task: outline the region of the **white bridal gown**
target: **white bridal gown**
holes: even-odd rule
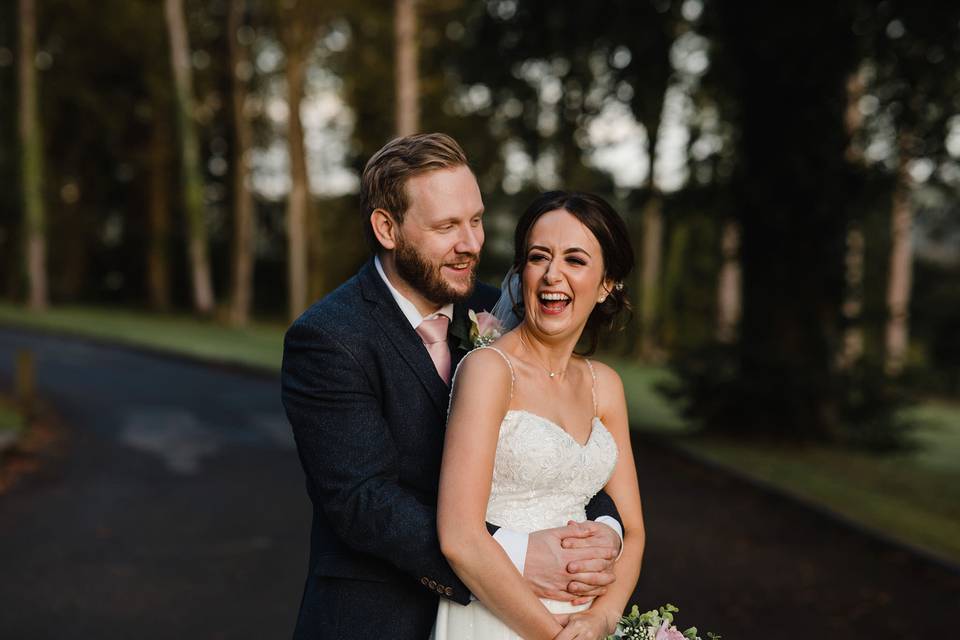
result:
[[[617,461],[617,445],[598,416],[593,418],[591,432],[583,446],[555,423],[529,411],[509,410],[501,423],[494,465],[491,490],[486,513],[486,522],[524,533],[566,525],[569,520],[584,521],[586,504],[609,480]],[[477,600],[466,606],[441,598],[431,640],[521,640],[519,636]],[[589,604],[573,606],[566,602],[541,599],[547,609],[554,613],[569,613],[589,608]],[[596,416],[596,379],[591,362],[587,361],[593,380],[594,415]],[[513,370],[509,360],[503,353],[492,347],[485,347],[498,352]]]

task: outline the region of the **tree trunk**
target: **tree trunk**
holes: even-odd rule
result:
[[[253,276],[255,223],[253,198],[249,188],[250,169],[247,161],[253,136],[251,124],[245,113],[245,105],[248,93],[248,79],[246,74],[250,64],[250,57],[247,48],[239,41],[238,34],[243,22],[245,0],[231,0],[228,22],[232,99],[235,133],[233,167],[233,191],[234,225],[231,300],[229,319],[231,324],[238,326],[246,325],[249,321],[253,297]]]
[[[693,392],[690,405],[709,429],[790,439],[830,439],[839,436],[843,385],[836,369],[837,351],[842,341],[841,311],[844,298],[844,243],[851,208],[847,205],[851,171],[844,155],[849,141],[844,126],[845,80],[858,62],[849,34],[854,12],[844,4],[752,6],[749,12],[737,3],[717,3],[716,18],[726,64],[736,71],[730,85],[739,98],[735,152],[738,160],[729,184],[740,226],[742,279],[742,312],[737,340],[730,356],[709,364]],[[814,31],[821,46],[805,47]]]
[[[46,219],[43,194],[43,146],[37,94],[37,75],[34,62],[36,54],[36,8],[34,0],[19,0],[19,122],[21,150],[22,193],[24,214],[26,268],[29,284],[28,307],[36,312],[44,310],[49,306],[47,263]]]
[[[854,221],[847,230],[846,245],[845,268],[846,290],[843,311],[845,325],[842,346],[838,359],[839,370],[848,371],[860,360],[864,351],[864,336],[861,321],[864,291],[864,271],[865,239],[861,226]],[[865,86],[863,67],[849,75],[846,83],[847,103],[844,120],[847,133],[850,140],[846,150],[846,158],[852,165],[863,165],[863,151],[858,137],[863,121],[863,116],[859,108],[859,102],[864,93]]]
[[[843,337],[843,346],[837,363],[841,370],[850,370],[862,357],[864,350],[864,340],[863,329],[860,324],[864,295],[863,284],[864,280],[865,238],[862,230],[858,224],[852,224],[847,233],[846,240],[845,272],[846,292],[843,309],[846,326]]]
[[[636,272],[637,291],[634,298],[639,304],[639,340],[635,347],[635,352],[642,360],[651,361],[659,360],[662,354],[661,343],[659,336],[661,293],[660,289],[662,264],[664,225],[662,210],[663,199],[656,182],[654,171],[660,120],[659,116],[654,120],[652,110],[642,122],[647,132],[647,150],[649,161],[649,171],[646,181],[647,198],[642,209],[639,244],[635,242],[634,247],[641,246],[640,259],[640,267]],[[662,100],[659,111],[662,112]]]
[[[309,205],[308,179],[300,108],[304,87],[306,60],[306,47],[288,47],[286,70],[289,112],[288,125],[288,141],[292,182],[286,210],[288,245],[288,257],[289,313],[292,320],[307,308],[308,276],[307,254],[307,220]]]
[[[203,195],[203,180],[200,161],[200,149],[193,114],[192,75],[188,37],[182,0],[164,0],[166,21],[170,42],[171,61],[175,86],[177,119],[179,123],[181,163],[186,214],[188,226],[188,252],[193,288],[194,308],[200,315],[211,315],[214,307],[214,299],[209,258]]]
[[[642,213],[642,239],[643,245],[641,258],[640,317],[641,326],[640,355],[644,360],[654,361],[660,358],[659,348],[658,331],[660,315],[660,288],[664,225],[662,210],[662,196],[651,184],[651,191]]]
[[[721,242],[722,263],[718,278],[717,297],[717,340],[722,343],[729,344],[735,341],[741,313],[741,269],[739,256],[740,246],[740,232],[739,225],[733,220],[728,220],[723,223]]]
[[[394,31],[395,29],[396,65],[396,117],[397,135],[402,136],[410,135],[418,132],[420,126],[418,72],[417,25],[416,0],[395,0]]]
[[[150,173],[148,193],[149,233],[147,263],[147,282],[150,308],[157,311],[168,311],[171,304],[169,275],[170,271],[169,258],[170,226],[170,190],[169,169],[170,155],[169,132],[163,117],[155,117],[150,146]]]
[[[911,236],[913,217],[910,178],[906,168],[908,159],[909,134],[901,134],[900,159],[896,184],[892,200],[891,223],[891,246],[889,276],[887,294],[888,317],[885,335],[885,369],[889,375],[895,376],[901,373],[906,362],[909,339],[909,308],[912,284],[912,266],[913,254]]]

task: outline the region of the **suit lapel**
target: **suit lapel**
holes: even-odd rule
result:
[[[464,303],[458,303],[454,305],[454,312],[448,332],[448,345],[451,355],[451,366],[454,372],[461,359],[473,348],[469,338],[470,332],[470,323],[468,315],[468,306]]]
[[[371,303],[369,309],[375,321],[422,383],[434,403],[442,414],[446,414],[449,398],[449,388],[440,377],[421,339],[397,305],[371,260],[360,270],[359,279],[364,299]]]

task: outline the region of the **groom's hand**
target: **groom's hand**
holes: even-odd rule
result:
[[[538,531],[530,534],[524,568],[524,576],[538,597],[556,600],[585,602],[605,592],[606,586],[614,582],[613,562],[618,552],[619,540],[616,545],[599,546],[605,538],[593,527],[610,528],[597,523],[572,523],[564,527]],[[594,546],[572,546],[572,540],[583,541],[592,539]]]
[[[572,604],[583,604],[604,593],[607,586],[614,581],[613,568],[615,561],[619,556],[622,546],[622,538],[610,527],[602,523],[591,521],[579,522],[569,521],[567,526],[576,526],[580,532],[587,534],[565,538],[562,542],[564,549],[577,549],[592,550],[595,555],[591,558],[574,560],[567,565],[567,572],[574,576],[566,588],[567,592],[577,595]]]

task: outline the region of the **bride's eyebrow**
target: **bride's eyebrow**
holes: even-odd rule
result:
[[[573,253],[581,253],[585,255],[590,258],[592,258],[589,252],[582,248],[578,247],[572,247],[564,250],[563,254],[565,255]]]
[[[581,253],[585,255],[589,258],[592,258],[591,254],[584,249],[579,247],[571,247],[563,250],[563,255],[566,255],[574,253]],[[542,251],[552,255],[552,251],[546,247],[539,245],[533,245],[528,248],[527,253],[536,250]]]

